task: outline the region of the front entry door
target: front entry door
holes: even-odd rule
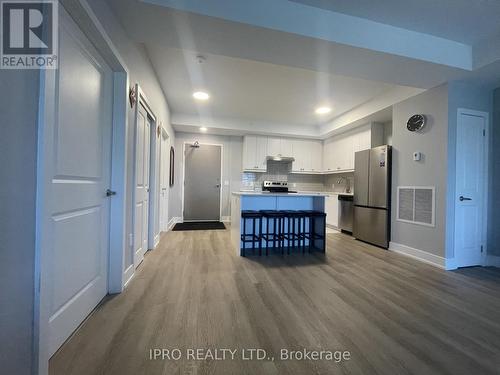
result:
[[[185,144],[185,167],[184,190],[184,213],[183,217],[184,221],[220,221],[221,173],[221,146],[214,145],[194,144]]]
[[[458,112],[457,131],[456,167],[455,225],[455,258],[458,267],[482,265],[484,211],[485,175],[485,160],[486,140],[485,133],[488,117],[486,113],[461,110]]]
[[[47,239],[43,249],[46,254],[46,285],[44,289],[49,310],[48,345],[49,357],[56,351],[103,298],[107,292],[110,203],[106,191],[110,186],[112,115],[112,71],[90,42],[68,16],[63,12],[60,17],[59,38],[59,68],[55,76],[54,118],[53,125],[53,155],[48,162],[50,166],[46,181],[46,187],[49,193],[44,224],[44,233]]]
[[[136,155],[135,178],[135,199],[134,232],[134,264],[136,268],[142,261],[145,253],[148,249],[148,237],[149,201],[150,151],[150,141],[152,121],[144,107],[139,103],[137,123],[136,136]]]

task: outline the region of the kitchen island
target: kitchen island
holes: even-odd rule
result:
[[[242,226],[241,212],[244,210],[252,210],[256,211],[263,210],[312,210],[325,212],[325,197],[329,196],[329,193],[308,192],[286,193],[260,192],[250,191],[240,191],[232,193],[231,204],[231,239],[232,245],[237,254],[243,255],[242,251],[241,237],[243,225]],[[318,226],[317,231],[324,235],[324,228]],[[322,239],[321,247],[325,250],[326,244]],[[247,243],[243,246],[248,249],[252,245]]]

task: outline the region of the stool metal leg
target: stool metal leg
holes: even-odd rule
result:
[[[255,224],[256,218],[254,218],[256,217],[252,218],[252,231],[253,229],[252,236],[252,249],[254,255],[255,253],[255,236],[256,230],[255,232],[256,226],[256,222]]]
[[[260,217],[259,220],[259,232],[258,236],[259,246],[259,256],[262,256],[262,225],[263,217]]]
[[[269,254],[269,222],[269,218],[266,218],[266,256],[270,255]]]
[[[246,220],[247,219],[243,218],[243,239],[246,239]],[[242,256],[245,256],[246,244],[246,243],[244,240],[242,244],[243,247],[242,252]]]
[[[282,221],[281,232],[280,236],[282,245],[282,254],[284,254],[285,247],[285,243],[286,227],[285,229],[286,221],[284,216],[281,220]]]

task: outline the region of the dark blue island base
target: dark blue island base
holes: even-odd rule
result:
[[[328,194],[309,193],[297,194],[236,192],[232,194],[231,217],[231,237],[233,245],[238,254],[243,256],[252,255],[285,254],[300,253],[304,254],[313,251],[326,252],[326,227],[325,198]]]

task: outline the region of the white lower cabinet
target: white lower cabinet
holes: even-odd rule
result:
[[[325,203],[326,221],[327,225],[332,226],[336,228],[338,228],[339,222],[339,206],[338,195],[333,195],[325,198]]]

